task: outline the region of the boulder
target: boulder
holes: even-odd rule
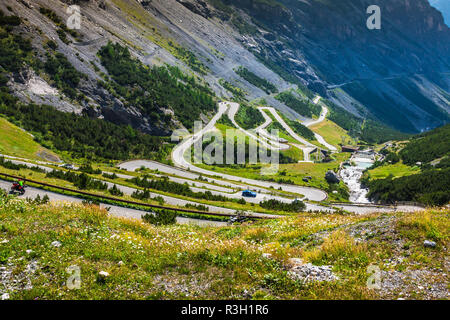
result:
[[[340,180],[336,173],[330,170],[326,173],[325,178],[328,183],[339,183],[340,181]]]
[[[423,245],[425,246],[423,247],[427,247],[432,248],[436,247],[436,242],[427,240],[425,240]]]
[[[97,282],[101,283],[105,283],[107,278],[109,277],[109,273],[105,271],[100,271],[97,276]]]
[[[51,244],[52,246],[57,248],[61,247],[62,243],[61,245],[61,242],[57,241],[53,241]]]
[[[289,275],[294,279],[300,280],[304,282],[320,282],[325,281],[327,282],[339,280],[339,277],[335,275],[332,271],[332,266],[316,266],[309,263],[301,265],[296,265],[289,271]]]

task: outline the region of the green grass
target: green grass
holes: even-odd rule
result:
[[[355,143],[354,139],[349,136],[346,130],[345,130],[330,120],[327,119],[322,122],[318,124],[311,126],[310,129],[315,132],[322,136],[325,140],[327,142],[336,147],[339,147],[339,145],[352,145]]]
[[[304,159],[304,155],[302,150],[296,147],[292,146],[291,145],[290,149],[282,151],[282,153],[286,156],[296,160],[301,161]]]
[[[288,181],[297,185],[314,187],[326,190],[329,194],[329,200],[334,201],[345,201],[346,199],[340,194],[336,195],[331,192],[335,190],[330,188],[332,187],[325,181],[325,175],[328,170],[337,170],[339,167],[341,162],[348,160],[351,154],[346,153],[339,153],[332,156],[336,159],[329,163],[306,163],[280,164],[279,170],[276,175],[264,176],[261,175],[261,165],[230,166],[224,167],[214,166],[210,166],[202,164],[197,165],[198,167],[222,173],[245,178],[278,182],[282,183]],[[340,190],[346,190],[347,188],[342,182],[337,188]],[[309,176],[313,179],[308,183],[304,182],[302,179]]]
[[[331,170],[335,171],[339,168],[341,163],[349,159],[350,155],[343,153],[337,153],[332,156],[336,159],[329,163],[308,163],[288,164],[284,164],[280,165],[280,172],[286,172],[284,178],[292,181],[298,185],[309,186],[319,188],[324,190],[328,190],[330,186],[325,179],[325,175],[327,171]],[[344,200],[339,197],[333,194],[329,194],[330,200]],[[302,179],[309,176],[313,179],[308,183],[304,182]],[[340,187],[345,188],[342,182]]]
[[[136,220],[120,219],[108,216],[107,212],[96,207],[71,204],[52,204],[38,205],[0,195],[0,239],[5,240],[0,243],[0,265],[13,273],[2,281],[2,286],[18,279],[16,291],[0,287],[14,299],[24,300],[115,299],[272,299],[379,299],[378,292],[366,288],[368,264],[384,267],[385,260],[396,256],[392,241],[384,236],[376,235],[363,243],[357,242],[345,228],[380,219],[383,215],[357,216],[311,214],[303,213],[293,217],[229,227],[201,227],[190,225],[153,226]],[[428,267],[423,261],[433,260],[433,267],[444,263],[448,242],[448,210],[404,215],[400,213],[393,216],[392,229],[397,228],[400,240],[410,243],[414,254],[404,263],[419,263],[424,268]],[[328,263],[342,280],[307,284],[291,278],[287,272],[291,256],[317,264]],[[78,289],[70,290],[66,285],[71,274],[66,269],[72,266],[79,268],[81,281]],[[429,251],[419,244],[431,232],[438,235],[438,248]],[[19,277],[32,262],[37,268],[26,277]],[[109,272],[109,276],[103,280],[98,276],[101,271]],[[29,291],[23,289],[28,282],[33,286]],[[60,241],[61,247],[51,246],[54,241]],[[271,258],[262,257],[262,253],[271,253]]]
[[[58,158],[54,153],[44,148],[34,141],[32,136],[18,127],[9,122],[0,116],[0,153],[12,156],[35,160],[57,160]]]
[[[400,177],[407,176],[415,174],[420,173],[420,168],[416,166],[412,167],[406,165],[401,162],[395,163],[397,164],[384,165],[368,171],[368,175],[369,173],[372,180],[381,179],[387,178],[390,174],[397,178]]]
[[[233,199],[229,199],[229,201],[217,201],[194,198],[173,193],[161,191],[160,190],[148,189],[151,192],[152,198],[140,202],[155,205],[162,205],[156,197],[161,196],[167,196],[179,199],[193,202],[205,205],[209,205],[239,211],[249,211],[268,214],[287,215],[292,215],[292,212],[283,212],[271,210],[263,208],[257,204],[251,203],[240,204]],[[0,167],[1,172],[30,179],[35,181],[47,183],[56,186],[77,190],[74,184],[65,180],[51,177],[47,177],[45,173],[35,172],[29,169],[12,170]],[[101,175],[87,175],[99,180],[110,182],[119,186],[123,186],[142,191],[144,188],[139,187],[125,179],[119,178],[113,180],[106,178]],[[104,190],[88,189],[90,190],[83,190],[95,195],[104,196],[111,196],[111,192]],[[128,195],[122,196],[114,196],[114,198],[131,201],[140,201]],[[161,203],[168,207],[176,209],[180,207],[178,206]],[[293,195],[286,193],[282,193],[283,195],[294,198]],[[59,193],[65,194],[58,190],[50,190]],[[67,170],[57,169],[63,171]]]

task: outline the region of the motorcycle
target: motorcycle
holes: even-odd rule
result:
[[[25,193],[25,186],[21,186],[18,182],[14,182],[11,188],[11,194],[19,193],[20,195],[24,195]]]

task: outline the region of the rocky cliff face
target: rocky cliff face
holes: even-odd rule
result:
[[[387,123],[405,131],[416,131],[443,124],[448,121],[449,104],[448,95],[449,90],[450,50],[450,30],[444,22],[442,14],[430,5],[427,0],[351,0],[329,1],[308,0],[302,1],[287,0],[271,1],[247,0],[221,0],[225,4],[242,11],[251,18],[254,23],[262,29],[259,33],[250,36],[258,46],[249,49],[266,61],[283,67],[286,72],[293,74],[312,89],[333,99],[340,105],[344,94],[349,94],[354,98],[353,89],[355,85],[364,87],[371,99],[355,99],[354,103],[363,105],[378,118]],[[381,30],[369,30],[366,26],[366,21],[369,16],[365,11],[369,6],[376,4],[381,8]],[[398,116],[405,118],[404,122],[395,120],[389,108],[393,109]],[[407,93],[398,86],[409,86],[411,90]],[[418,92],[419,97],[410,93],[414,91]],[[344,92],[330,89],[342,88]]]
[[[272,49],[279,50],[282,42],[285,50],[300,50],[292,54],[305,53],[309,61],[321,71],[323,79],[332,82],[345,81],[372,75],[386,75],[411,72],[417,73],[426,70],[450,68],[450,30],[445,24],[440,13],[429,5],[427,0],[359,0],[319,1],[315,0],[301,1],[284,0],[267,2],[280,3],[280,6],[259,5],[266,1],[246,0],[224,0],[223,2],[241,8],[273,36],[265,35],[264,39],[279,39],[270,44]],[[382,30],[369,30],[366,26],[366,9],[373,4],[380,5],[382,16]],[[385,66],[380,70],[380,63]],[[263,40],[265,47],[269,44]]]
[[[443,15],[445,21],[448,26],[450,27],[450,2],[446,0],[429,0],[430,4],[434,7],[438,9]]]
[[[128,123],[144,131],[156,134],[167,134],[180,125],[175,119],[169,123],[152,121],[133,107],[124,108],[124,100],[103,89],[98,83],[107,72],[102,66],[97,55],[98,50],[109,41],[118,42],[129,47],[133,56],[150,65],[175,65],[209,84],[219,97],[227,98],[232,95],[220,84],[225,80],[245,90],[249,99],[265,98],[268,103],[283,111],[291,118],[300,118],[298,114],[280,102],[238,76],[233,70],[241,66],[276,85],[280,92],[301,84],[356,114],[372,116],[398,129],[414,132],[444,124],[449,121],[450,103],[450,30],[443,21],[442,14],[428,4],[427,0],[153,0],[35,0],[19,0],[6,4],[0,2],[0,8],[8,13],[7,5],[26,22],[22,34],[33,39],[33,44],[43,56],[45,43],[51,39],[58,43],[58,51],[66,56],[75,68],[87,76],[81,83],[79,89],[87,98],[84,102],[74,103],[54,91],[48,79],[31,76],[11,85],[21,99],[51,104],[63,110],[80,112],[84,110],[93,116],[100,116],[116,122]],[[67,7],[71,4],[79,4],[82,13],[81,39],[68,44],[61,42],[54,24],[38,12],[41,5],[50,8],[64,19],[68,18]],[[366,26],[367,7],[373,4],[381,6],[382,30],[368,30]]]

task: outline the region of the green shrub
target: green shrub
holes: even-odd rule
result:
[[[57,88],[59,89],[70,98],[73,99],[77,98],[77,91],[76,89],[81,79],[85,77],[85,75],[77,71],[67,59],[64,55],[58,52],[53,56],[47,53],[47,60],[44,65],[44,70],[49,74],[50,78],[54,81]]]
[[[111,174],[107,173],[103,173],[102,176],[108,179],[114,180],[118,178],[118,176],[114,173]]]
[[[306,206],[304,202],[298,200],[294,201],[291,203],[285,203],[278,200],[273,199],[269,199],[262,202],[260,204],[261,207],[266,209],[278,211],[296,212],[300,212],[306,209]]]
[[[162,210],[160,211],[156,211],[152,214],[147,214],[143,216],[142,217],[143,221],[150,224],[158,226],[167,225],[171,225],[176,223],[176,218],[177,214],[175,212],[166,210]]]
[[[250,83],[266,92],[268,94],[277,93],[278,91],[277,87],[266,79],[261,78],[246,68],[242,66],[241,66],[235,70],[236,73],[244,79]]]
[[[95,179],[89,177],[86,173],[78,174],[71,171],[67,172],[56,170],[47,173],[46,176],[48,178],[55,178],[68,181],[74,184],[78,189],[83,190],[107,190],[108,188],[107,184]]]
[[[406,165],[414,165],[418,162],[426,163],[450,154],[450,124],[443,127],[415,136],[407,146],[400,151],[400,155]]]
[[[213,91],[208,87],[199,83],[194,77],[187,76],[177,67],[169,66],[149,68],[136,59],[132,57],[127,47],[109,42],[106,46],[102,47],[98,53],[102,64],[107,70],[113,80],[103,84],[107,90],[121,96],[127,101],[126,107],[133,106],[138,108],[156,122],[170,122],[170,115],[163,113],[162,109],[172,108],[179,120],[188,128],[193,127],[194,121],[198,120],[201,113],[208,113],[216,110],[216,104]]]
[[[312,118],[313,114],[319,116],[321,112],[321,105],[316,105],[306,100],[300,98],[296,96],[290,92],[283,92],[276,96],[276,99],[282,102],[292,109],[297,112],[301,115],[307,117]]]
[[[125,194],[117,187],[118,186],[114,184],[109,190],[108,190],[111,195],[116,196],[122,196]]]
[[[263,116],[259,110],[253,107],[243,104],[241,106],[236,114],[235,119],[236,123],[244,129],[246,129],[246,130],[255,128],[264,123],[265,120]]]
[[[89,174],[100,174],[103,172],[99,169],[94,170],[91,165],[92,164],[83,164],[78,170],[78,171],[83,172]]]

